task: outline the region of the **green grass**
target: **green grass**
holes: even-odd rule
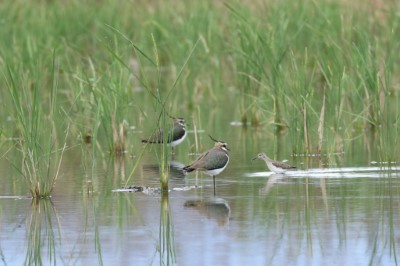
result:
[[[228,120],[238,120],[271,134],[289,135],[293,153],[339,152],[343,150],[343,142],[359,139],[369,131],[376,131],[381,147],[392,151],[380,153],[382,160],[392,157],[399,144],[398,136],[399,118],[399,41],[400,25],[399,6],[395,2],[376,7],[363,3],[355,4],[333,1],[269,1],[263,4],[231,2],[223,4],[206,1],[170,4],[161,2],[152,4],[108,1],[89,1],[84,3],[72,1],[28,3],[22,1],[5,1],[0,4],[0,36],[4,41],[0,46],[0,58],[1,86],[8,88],[9,95],[0,99],[3,108],[0,112],[3,121],[10,117],[17,122],[1,127],[2,136],[20,137],[24,140],[19,147],[32,166],[21,172],[30,182],[31,191],[40,190],[39,194],[49,195],[53,181],[45,181],[42,177],[54,179],[56,175],[47,170],[58,165],[62,157],[50,162],[49,155],[62,152],[66,127],[71,133],[64,144],[75,145],[77,136],[93,135],[93,153],[122,154],[139,142],[126,137],[126,129],[132,126],[142,129],[147,126],[166,128],[166,113],[195,119],[192,124],[205,125],[212,135],[217,135],[209,128],[224,128],[217,122],[209,121],[215,105]],[[162,173],[167,172],[168,152],[165,146],[159,157]],[[42,166],[45,174],[31,175]],[[47,183],[46,187],[34,188],[38,182]],[[166,174],[161,174],[161,183],[166,184]],[[44,159],[39,154],[45,154],[45,165],[37,166]]]
[[[320,118],[323,94],[326,98],[326,110],[328,114],[323,122],[327,135],[325,143],[341,130],[345,139],[352,134],[359,134],[365,129],[382,127],[385,123],[397,123],[398,112],[389,113],[385,118],[382,111],[389,103],[389,95],[398,94],[398,86],[392,80],[392,71],[396,71],[392,62],[399,62],[399,57],[393,54],[391,49],[398,46],[394,33],[383,35],[388,31],[386,23],[378,23],[358,13],[350,13],[342,4],[306,2],[306,5],[296,6],[287,0],[271,8],[269,13],[262,15],[269,18],[264,24],[260,16],[259,19],[241,14],[239,8],[229,7],[238,18],[237,22],[238,26],[237,37],[239,41],[236,47],[241,63],[238,72],[243,74],[243,91],[253,98],[257,106],[247,110],[252,115],[256,116],[254,120],[259,120],[259,111],[274,124],[279,132],[286,128],[294,137],[295,148],[299,152],[315,152],[316,142],[312,141],[305,148],[307,138],[295,137],[301,134],[310,135],[309,139],[316,139]],[[389,12],[386,18],[390,23],[392,32],[398,32],[398,16]],[[325,150],[335,149],[324,144]],[[387,51],[385,47],[391,47]]]
[[[22,175],[29,185],[29,189],[32,196],[36,198],[45,198],[49,197],[54,187],[55,182],[59,176],[59,172],[63,154],[66,148],[66,141],[68,134],[68,126],[65,132],[65,140],[59,138],[55,122],[57,118],[56,110],[57,106],[57,92],[58,86],[56,78],[55,80],[57,70],[55,54],[54,52],[51,69],[46,71],[49,75],[50,90],[48,95],[40,93],[43,89],[41,81],[34,75],[39,75],[38,71],[33,72],[34,77],[27,75],[27,79],[32,79],[29,88],[26,88],[24,84],[16,78],[19,75],[23,74],[7,65],[8,72],[5,77],[8,90],[16,116],[15,121],[15,129],[18,133],[18,140],[15,147],[22,153],[22,161],[21,165],[14,164],[14,166]],[[47,100],[48,105],[44,104]]]

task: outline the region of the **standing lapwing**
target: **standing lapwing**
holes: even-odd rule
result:
[[[191,172],[195,170],[202,171],[206,174],[213,177],[214,193],[215,196],[215,176],[221,173],[226,167],[229,161],[228,150],[227,143],[220,141],[216,140],[210,136],[210,137],[215,143],[214,147],[200,155],[196,160],[189,165],[185,166],[183,170],[185,174]]]

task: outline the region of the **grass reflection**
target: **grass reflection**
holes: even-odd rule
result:
[[[27,232],[28,246],[24,265],[46,265],[44,264],[56,265],[58,251],[56,249],[62,243],[57,241],[61,238],[59,222],[57,212],[51,200],[49,199],[42,199],[40,200],[32,199],[32,210],[28,224]]]
[[[159,240],[159,244],[158,248],[160,259],[160,265],[175,265],[176,263],[175,245],[173,228],[170,210],[169,200],[169,196],[168,192],[163,191],[161,199],[160,219]]]
[[[392,171],[387,171],[379,180],[376,187],[378,199],[371,211],[376,210],[376,220],[370,226],[371,237],[370,244],[370,252],[369,265],[378,265],[385,253],[389,253],[395,263],[398,266],[397,251],[398,239],[396,242],[396,235],[398,235],[398,231],[397,226],[399,218],[398,215],[398,201],[399,189],[393,181],[396,173]]]
[[[98,223],[96,217],[99,209],[96,204],[93,197],[93,193],[87,193],[84,199],[84,209],[85,217],[84,215],[83,237],[80,241],[82,243],[93,242],[94,246],[95,253],[97,254],[97,265],[103,265],[102,244],[101,240],[101,236]],[[94,233],[94,239],[87,239],[87,235],[88,236],[93,229]],[[79,253],[84,253],[84,249],[81,248]],[[91,191],[92,191],[93,187],[90,187]]]

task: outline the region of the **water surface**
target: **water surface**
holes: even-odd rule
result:
[[[1,174],[3,183],[0,189],[1,236],[0,247],[1,262],[5,265],[39,264],[80,265],[93,264],[116,265],[155,265],[164,264],[199,265],[396,265],[400,239],[399,216],[400,169],[398,164],[375,161],[361,152],[358,157],[344,152],[341,156],[321,157],[293,156],[284,145],[275,159],[286,159],[300,169],[283,175],[270,173],[263,161],[251,160],[259,151],[273,153],[272,149],[260,139],[255,141],[232,134],[225,139],[230,145],[231,162],[225,171],[217,177],[217,191],[214,197],[211,177],[194,173],[184,176],[179,168],[196,158],[188,143],[177,146],[175,157],[171,159],[170,192],[165,195],[158,194],[159,173],[156,149],[148,147],[137,170],[130,176],[132,168],[138,157],[134,152],[121,158],[96,157],[96,167],[84,167],[79,163],[85,160],[80,149],[72,149],[66,153],[61,176],[57,181],[51,200],[31,200],[24,182],[6,161],[2,160]],[[129,178],[128,185],[150,187],[146,192],[119,192]],[[205,133],[201,137],[203,147],[212,146]]]

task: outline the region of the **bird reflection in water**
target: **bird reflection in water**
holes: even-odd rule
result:
[[[285,182],[289,179],[288,178],[286,175],[282,174],[272,174],[269,178],[266,184],[263,188],[260,189],[260,194],[264,196],[268,195],[268,194],[275,185],[281,183],[287,183]]]
[[[230,207],[228,203],[224,199],[220,198],[213,198],[215,199],[203,200],[188,200],[184,203],[184,207],[196,209],[199,213],[205,216],[209,219],[214,219],[220,227],[228,224],[230,216]]]
[[[175,186],[178,185],[184,186],[185,184],[185,176],[183,172],[182,173],[182,169],[185,165],[181,163],[176,161],[171,161],[169,165],[169,177]],[[147,165],[142,165],[142,169],[145,174],[149,177],[150,176],[158,177],[160,173],[160,169],[159,164],[145,164]]]

